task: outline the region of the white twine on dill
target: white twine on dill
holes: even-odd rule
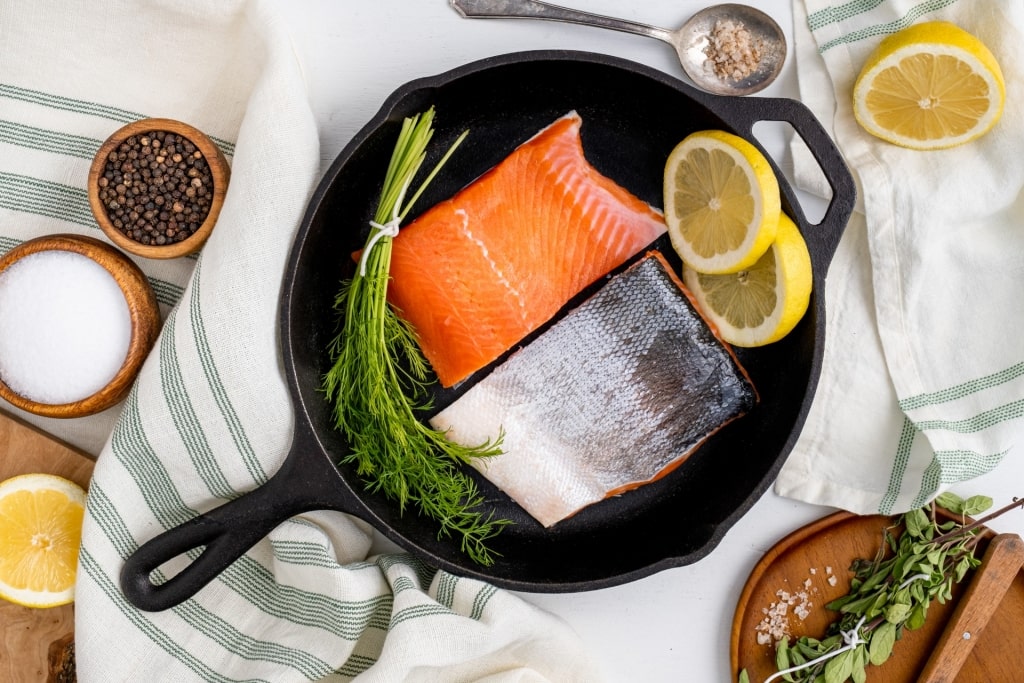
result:
[[[359,275],[363,278],[366,274],[366,261],[372,249],[380,239],[386,237],[393,238],[398,235],[401,221],[400,208],[412,179],[411,176],[406,178],[393,205],[392,216],[388,222],[382,224],[373,220],[369,221],[370,226],[375,230],[365,246],[359,262]]]
[[[788,674],[808,668],[832,658],[844,652],[852,650],[858,646],[867,643],[860,635],[860,630],[867,616],[862,616],[856,625],[850,631],[841,631],[840,633],[845,644],[844,646],[834,651],[800,665],[794,666],[778,672],[774,674],[764,681],[764,683],[769,683],[774,680]]]

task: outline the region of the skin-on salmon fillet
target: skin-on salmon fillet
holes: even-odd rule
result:
[[[502,454],[474,461],[472,465],[547,528],[596,502],[658,479],[683,463],[704,441],[726,424],[752,410],[758,398],[752,383],[731,350],[705,321],[684,286],[658,251],[650,253],[623,272],[609,279],[596,294],[569,313],[431,419],[431,425],[459,444],[473,445],[502,437]]]
[[[661,213],[595,170],[585,159],[580,137],[581,117],[571,111],[514,150],[507,158],[450,199],[440,203],[403,228],[394,240],[390,270],[389,301],[415,329],[423,352],[444,387],[451,387],[490,363],[553,316],[572,297],[654,241],[666,230]]]

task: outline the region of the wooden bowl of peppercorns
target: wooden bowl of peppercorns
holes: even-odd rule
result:
[[[95,218],[106,236],[123,250],[146,258],[163,259],[179,257],[197,251],[210,235],[222,206],[231,171],[222,152],[209,137],[190,125],[172,119],[148,118],[127,124],[112,134],[99,149],[90,168],[88,183],[89,202]]]

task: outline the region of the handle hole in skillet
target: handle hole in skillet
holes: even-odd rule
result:
[[[752,134],[773,159],[787,181],[798,195],[802,210],[809,223],[816,225],[821,222],[832,198],[832,189],[825,175],[803,139],[787,121],[761,120],[752,125]],[[795,168],[798,162],[802,171],[798,180]]]
[[[192,564],[205,550],[206,546],[202,545],[180,554],[167,560],[149,572],[148,579],[153,586],[159,586],[168,582]]]

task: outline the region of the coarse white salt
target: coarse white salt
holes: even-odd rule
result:
[[[0,274],[0,377],[14,391],[25,398],[44,404],[63,404],[87,398],[101,389],[116,375],[127,355],[131,334],[131,323],[126,299],[112,275],[96,262],[81,254],[59,250],[34,252],[19,259]]]

